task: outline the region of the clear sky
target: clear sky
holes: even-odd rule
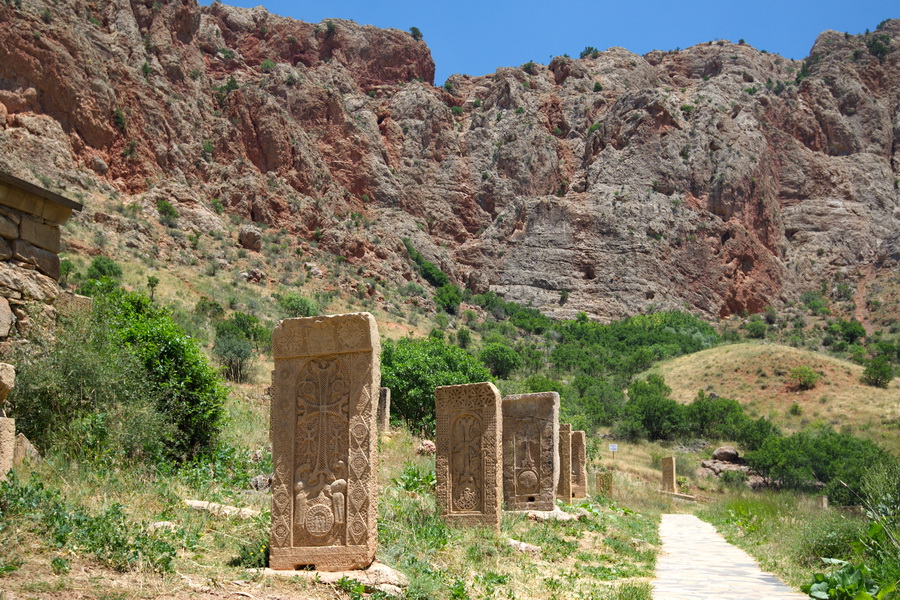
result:
[[[616,0],[489,1],[461,0],[437,2],[425,0],[329,0],[313,2],[302,0],[223,0],[226,4],[248,7],[262,4],[269,12],[313,23],[335,17],[380,27],[407,30],[414,25],[422,31],[436,64],[436,84],[440,85],[451,74],[483,75],[503,66],[517,66],[530,60],[547,64],[552,56],[564,54],[576,56],[589,44],[601,50],[618,45],[641,55],[653,49],[668,50],[717,39],[743,40],[752,46],[795,59],[806,58],[818,34],[827,29],[857,33],[874,28],[885,18],[900,18],[900,3],[896,0]]]

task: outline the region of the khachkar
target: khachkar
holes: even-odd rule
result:
[[[586,435],[584,431],[574,431],[571,438],[572,476],[572,498],[578,499],[587,497],[587,481],[586,458]]]
[[[674,457],[664,457],[662,460],[662,491],[674,493],[677,493],[676,474],[676,465]]]
[[[571,503],[572,495],[572,432],[570,424],[560,423],[559,428],[559,465],[560,473],[556,492],[558,497],[568,504]]]
[[[378,429],[383,432],[388,432],[390,429],[390,409],[391,391],[389,388],[381,387],[379,396],[377,416]]]
[[[277,327],[272,336],[274,360],[271,430],[274,466],[270,568],[286,570],[308,567],[323,571],[336,571],[368,567],[373,562],[376,545],[376,445],[377,441],[376,412],[380,383],[380,342],[374,318],[368,312],[342,315],[283,320]]]
[[[494,528],[499,531],[502,505],[501,398],[498,390],[492,383],[485,383],[437,387],[435,391],[436,415],[436,453],[437,501],[441,516],[449,522],[467,525],[482,525]]]
[[[503,486],[506,509],[514,511],[525,511],[534,510],[549,511],[555,508],[556,488],[559,478],[559,423],[558,419],[560,403],[559,393],[554,392],[505,396],[502,403],[503,433]]]

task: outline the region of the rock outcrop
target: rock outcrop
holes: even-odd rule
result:
[[[456,282],[478,291],[490,290],[561,317],[584,311],[604,320],[652,308],[686,307],[714,317],[783,303],[839,272],[853,279],[860,268],[896,264],[900,158],[900,21],[887,21],[868,36],[823,32],[803,63],[724,41],[639,56],[617,47],[579,60],[559,56],[547,66],[530,64],[481,77],[452,76],[444,88],[433,87],[434,65],[425,43],[402,31],[378,29],[340,20],[311,24],[218,3],[202,8],[193,0],[156,2],[37,0],[17,9],[15,3],[0,3],[0,80],[0,167],[33,179],[35,172],[72,193],[90,189],[123,194],[147,215],[165,198],[196,231],[211,231],[222,219],[208,202],[215,197],[226,212],[294,233],[398,285],[416,276],[400,239],[407,238]],[[365,213],[371,228],[344,228],[346,214]],[[128,232],[132,247],[152,247],[144,231]]]

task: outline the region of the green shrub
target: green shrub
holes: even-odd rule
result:
[[[768,328],[764,321],[758,315],[754,315],[745,325],[745,328],[749,337],[757,339],[765,338]]]
[[[863,520],[839,513],[828,512],[812,520],[806,522],[799,537],[796,551],[800,562],[809,567],[820,565],[823,558],[850,560],[853,556],[853,550],[852,546],[864,532],[866,526]]]
[[[226,333],[216,336],[215,344],[212,351],[215,358],[222,366],[223,375],[231,381],[242,383],[250,380],[253,352],[253,346],[248,338],[230,333]]]
[[[722,483],[728,487],[737,488],[745,488],[748,478],[747,473],[743,471],[734,470],[736,471],[726,470],[721,473],[720,480]]]
[[[790,375],[791,379],[795,382],[797,388],[804,390],[813,389],[818,381],[820,376],[818,373],[808,366],[802,365],[791,370]]]
[[[455,105],[457,106],[451,106],[451,113],[456,116],[462,115],[464,111],[462,106]]]
[[[269,566],[270,543],[268,531],[260,529],[256,531],[248,540],[242,543],[238,550],[238,556],[232,559],[229,563],[230,566],[241,567],[248,569],[263,569]]]
[[[440,287],[435,293],[434,300],[438,307],[451,314],[456,314],[459,308],[461,302],[462,296],[458,287],[452,284],[447,284]]]
[[[504,344],[495,342],[486,344],[479,353],[479,360],[486,365],[493,375],[502,379],[507,379],[513,371],[522,366],[522,358],[515,350]]]
[[[423,39],[423,35],[421,31],[418,27],[413,26],[409,28],[410,33],[414,40],[419,41]]]
[[[105,277],[116,280],[120,279],[123,274],[121,267],[116,261],[105,256],[100,255],[93,258],[87,270],[86,275],[87,279],[95,280],[99,280]]]
[[[382,349],[382,385],[392,390],[392,408],[397,416],[406,421],[412,429],[430,434],[434,432],[434,389],[439,386],[491,381],[491,375],[482,363],[460,348],[432,338],[414,339],[402,339],[396,342],[386,341]]]
[[[599,82],[595,82],[593,86],[593,91],[596,93],[601,92],[603,91],[603,87],[601,83]]]
[[[180,216],[176,208],[168,201],[161,199],[157,201],[157,210],[160,217],[160,222],[169,227],[175,227]]]
[[[276,65],[274,61],[270,59],[264,59],[260,65],[260,69],[265,73],[269,73],[274,70]]]
[[[886,357],[880,356],[870,361],[865,369],[861,380],[864,384],[881,388],[887,388],[894,376],[892,365],[887,362]]]
[[[434,493],[436,484],[436,474],[434,468],[424,468],[414,463],[407,461],[400,475],[392,480],[393,484],[401,489],[409,492],[424,493]]]
[[[299,294],[294,292],[287,292],[277,297],[279,307],[286,318],[309,317],[319,314],[320,308],[314,301]]]
[[[123,134],[127,132],[127,125],[126,118],[124,112],[119,108],[115,108],[113,115],[113,121],[116,128],[120,130]]]
[[[450,284],[449,277],[432,263],[428,261],[414,248],[409,240],[404,237],[403,241],[409,253],[410,257],[417,266],[423,278],[433,286],[437,288]]]
[[[456,336],[457,345],[461,348],[466,349],[471,343],[471,335],[469,330],[463,327],[458,330]]]

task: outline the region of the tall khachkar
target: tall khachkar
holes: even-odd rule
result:
[[[578,499],[587,497],[587,493],[586,444],[586,433],[583,431],[574,431],[572,434],[571,450],[572,462],[572,497]]]
[[[506,508],[513,511],[540,510],[545,511],[554,510],[559,473],[559,416],[560,398],[557,392],[505,396],[502,403],[503,427],[503,485]]]
[[[560,423],[559,428],[559,463],[560,473],[557,488],[557,497],[563,500],[567,504],[571,503],[572,495],[572,432],[570,424]]]
[[[493,384],[487,382],[473,384],[437,387],[435,391],[437,425],[436,452],[437,501],[441,516],[449,522],[467,525],[482,525],[492,527],[499,531],[502,505],[501,400],[499,392]]]
[[[274,371],[271,422],[274,467],[270,567],[284,570],[310,566],[320,571],[336,571],[367,567],[374,559],[376,544],[377,475],[376,452],[377,435],[376,414],[380,382],[380,342],[374,318],[368,312],[342,315],[283,320],[273,334]]]

